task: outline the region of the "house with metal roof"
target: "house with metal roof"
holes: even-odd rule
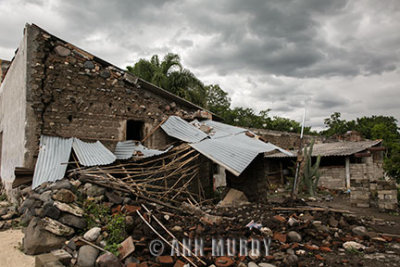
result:
[[[199,161],[203,167],[201,173],[203,180],[209,179],[214,185],[213,178],[218,177],[220,183],[243,190],[249,195],[260,196],[261,183],[266,183],[263,161],[263,153],[273,151],[288,152],[270,143],[263,142],[253,133],[245,129],[228,125],[215,121],[216,116],[200,107],[135,76],[51,34],[37,26],[27,24],[24,30],[24,36],[1,84],[0,91],[0,173],[2,181],[8,188],[15,179],[16,170],[22,170],[25,174],[32,170],[32,187],[35,188],[46,182],[52,182],[65,177],[68,166],[75,165],[88,167],[112,164],[117,161],[155,157],[168,152],[172,146],[182,143],[188,143],[199,155]]]
[[[321,156],[320,170],[321,174],[319,185],[331,189],[351,189],[353,181],[356,185],[358,180],[366,179],[372,182],[376,181],[384,176],[383,167],[383,154],[385,149],[382,145],[382,140],[367,140],[355,142],[344,141],[328,143],[319,143],[314,145],[312,156],[315,160],[316,156]],[[296,160],[296,156],[292,156],[281,153],[274,153],[272,154],[266,154],[265,158],[276,162],[275,166],[281,166],[282,169],[288,168],[292,162]],[[290,151],[296,155],[298,151]],[[283,174],[280,178],[284,179]]]

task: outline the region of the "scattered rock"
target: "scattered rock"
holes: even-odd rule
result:
[[[71,190],[65,189],[64,188],[59,190],[51,197],[55,200],[57,200],[61,202],[67,203],[71,203],[75,201],[76,199],[76,198],[75,194],[70,191]]]
[[[69,55],[70,55],[71,51],[68,49],[60,45],[59,45],[55,47],[54,50],[59,56],[65,57]]]
[[[55,256],[58,260],[60,262],[64,265],[62,266],[70,266],[71,261],[72,257],[72,255],[63,249],[58,249],[60,250],[55,250],[50,253]]]
[[[259,263],[258,266],[261,267],[275,267],[277,266],[269,263]]]
[[[65,238],[57,236],[43,229],[43,227],[38,223],[40,219],[35,216],[30,222],[28,226],[25,230],[25,236],[23,239],[23,249],[25,254],[32,255],[49,252],[53,250],[61,248],[66,240]]]
[[[101,232],[101,228],[97,227],[94,227],[92,228],[84,234],[83,238],[91,242],[95,241],[99,236]]]
[[[271,229],[267,227],[263,227],[260,229],[261,233],[262,233],[266,236],[272,237],[273,235],[273,233]]]
[[[73,185],[71,183],[68,179],[63,179],[58,181],[57,181],[49,186],[49,189],[52,190],[66,189],[71,190],[73,189]]]
[[[46,218],[41,219],[40,224],[42,224],[43,228],[44,229],[58,236],[70,236],[74,234],[75,233],[74,229],[48,217],[44,217]]]
[[[84,212],[82,209],[77,206],[73,204],[68,204],[56,201],[54,203],[55,208],[56,207],[61,211],[69,213],[79,217],[82,217],[84,213]]]
[[[54,219],[58,219],[60,215],[60,210],[55,207],[54,207],[53,203],[49,202],[46,202],[40,210],[39,208],[38,215],[38,216],[42,218],[47,217]]]
[[[48,202],[51,201],[52,197],[51,199],[52,191],[46,191],[44,192],[40,195],[39,199],[44,202]]]
[[[332,215],[329,219],[329,226],[336,228],[338,225],[339,223]]]
[[[182,227],[177,225],[178,226],[174,226],[171,230],[174,232],[182,232],[183,231]]]
[[[47,266],[56,267],[60,267],[64,266],[52,253],[48,253],[46,254],[42,254],[35,257],[35,266]]]
[[[105,189],[105,188],[95,185],[89,184],[91,183],[86,183],[84,187],[86,194],[89,197],[95,197],[104,195],[106,190]]]
[[[60,222],[66,225],[74,227],[80,229],[85,229],[87,226],[87,222],[84,218],[75,216],[70,214],[63,214],[59,219]]]
[[[91,246],[87,245],[84,245],[79,249],[77,261],[77,265],[81,267],[92,267],[95,265],[96,259],[98,255],[99,251]]]
[[[290,241],[295,242],[301,242],[302,238],[300,234],[294,231],[290,231],[287,235],[287,237],[288,237]]]
[[[357,226],[353,228],[352,231],[355,235],[363,237],[365,236],[369,236],[368,235],[366,228],[363,226]]]
[[[365,246],[356,242],[352,241],[348,241],[343,244],[343,248],[347,250],[351,250],[353,249],[357,250],[361,250],[365,249]]]
[[[249,262],[248,265],[248,267],[258,267],[258,265],[254,262]]]
[[[123,199],[117,194],[113,192],[106,192],[105,195],[108,199],[111,202],[115,204],[121,204],[123,201]]]
[[[98,257],[96,261],[96,266],[99,267],[122,267],[122,263],[119,260],[114,254],[110,253],[105,253]]]
[[[288,225],[292,227],[293,226],[298,224],[298,221],[292,217],[291,216],[288,220]]]
[[[290,255],[286,257],[283,262],[286,266],[297,266],[298,258],[296,255]]]

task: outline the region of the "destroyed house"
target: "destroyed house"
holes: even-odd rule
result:
[[[0,123],[1,177],[6,186],[13,182],[17,170],[24,172],[34,171],[33,188],[47,181],[54,181],[64,177],[68,163],[78,163],[82,166],[101,166],[133,158],[139,159],[157,157],[184,142],[199,154],[201,181],[207,183],[207,179],[212,182],[214,177],[227,177],[228,184],[252,184],[252,178],[265,182],[262,172],[256,178],[254,171],[263,167],[262,153],[277,149],[286,152],[273,145],[261,141],[253,134],[246,130],[214,121],[215,116],[200,107],[135,76],[47,32],[35,25],[26,25],[23,39],[8,69],[0,88],[1,125]],[[258,168],[250,167],[260,161]]]

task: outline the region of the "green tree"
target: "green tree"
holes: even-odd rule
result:
[[[188,70],[183,68],[178,54],[169,53],[164,56],[162,62],[157,55],[153,55],[150,60],[141,59],[133,66],[127,66],[127,70],[135,75],[160,87],[188,100],[196,104],[203,106],[206,104],[206,91],[203,84],[193,73]]]

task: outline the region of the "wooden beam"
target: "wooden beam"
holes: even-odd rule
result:
[[[349,189],[350,187],[350,159],[348,155],[345,159],[345,165],[346,181],[346,188]]]

